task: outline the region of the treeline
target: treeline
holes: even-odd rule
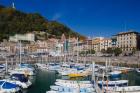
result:
[[[107,50],[103,49],[100,51],[104,54],[107,54],[105,53],[110,54],[115,54],[113,55],[118,56],[122,53],[122,49],[120,48],[116,48],[118,47],[114,48],[107,48]]]
[[[45,32],[46,39],[50,37],[53,37],[60,38],[63,33],[67,36],[66,37],[70,36],[73,37],[80,36],[78,37],[84,38],[84,36],[80,35],[80,34],[73,31],[71,29],[64,25],[56,21],[49,21],[40,15],[41,14],[35,13],[26,13],[16,10],[12,8],[6,8],[0,5],[0,40],[4,39],[8,39],[9,35],[22,34],[35,31],[39,33],[41,32]]]

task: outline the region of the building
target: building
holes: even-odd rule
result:
[[[52,38],[51,38],[47,40],[47,47],[48,51],[52,51],[56,49],[56,45],[58,44],[58,39]]]
[[[93,49],[97,52],[101,52],[102,48],[103,49],[107,50],[107,48],[112,47],[112,40],[108,38],[101,37],[97,37],[92,40]]]
[[[116,36],[112,36],[111,41],[112,39],[112,48],[116,48],[117,46],[117,37]]]
[[[32,33],[28,33],[26,34],[17,34],[13,36],[11,36],[9,37],[9,41],[15,42],[22,41],[31,41],[29,42],[35,41],[35,35]]]
[[[48,52],[48,48],[47,50],[48,45],[46,41],[39,41],[39,39],[36,43],[37,47],[38,45],[37,52],[38,53],[44,53]]]
[[[102,37],[97,37],[93,39],[92,42],[93,49],[97,52],[100,52],[101,51],[100,44],[101,40],[105,39]]]
[[[112,40],[108,38],[105,38],[101,40],[100,43],[100,52],[102,49],[107,50],[107,49],[112,47]]]
[[[36,53],[38,48],[38,45],[34,42],[29,43],[31,44],[26,44],[26,51],[29,53]]]
[[[127,32],[123,32],[119,33],[116,35],[117,39],[117,47],[121,48],[123,52],[124,51],[131,51],[135,48],[136,49],[140,49],[140,34],[137,32],[133,31],[129,31]]]

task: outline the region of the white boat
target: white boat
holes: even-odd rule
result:
[[[116,78],[120,77],[120,76],[122,72],[120,71],[112,71],[114,72],[110,72],[109,74],[111,77],[112,78]]]
[[[78,88],[80,86],[82,88],[86,88],[93,87],[93,85],[91,84],[83,84],[73,83],[75,84],[69,83],[57,82],[55,82],[55,85],[61,86],[72,87]]]
[[[139,73],[140,73],[140,68],[136,68],[136,72]]]
[[[44,71],[44,70],[48,70],[48,66],[46,64],[36,63],[35,66],[36,64],[37,68]]]
[[[33,71],[34,70],[32,70],[29,68],[17,68],[13,70],[9,70],[10,74],[10,75],[15,74],[23,74],[28,76],[32,76],[35,75]]]
[[[82,84],[80,83],[86,84],[90,84],[92,82],[88,81],[78,81],[72,80],[68,80],[56,79],[57,82],[70,83],[75,84],[73,83],[77,83]]]
[[[69,87],[61,86],[57,86],[53,85],[55,86],[50,86],[51,90],[62,92],[73,92],[71,93],[76,92],[74,91],[78,88]],[[82,92],[83,93],[83,92],[86,93],[92,93],[96,91],[95,89],[91,87],[92,88],[80,88],[79,86],[79,89],[80,93]]]
[[[98,83],[99,87],[106,86],[127,86],[128,84],[128,80],[119,80],[115,81],[98,81]]]
[[[105,87],[105,90],[110,91],[113,93],[140,93],[140,86],[128,86],[124,87],[107,87],[109,88]]]

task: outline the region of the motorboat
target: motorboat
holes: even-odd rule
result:
[[[15,93],[21,91],[20,87],[16,84],[11,83],[7,81],[1,80],[0,79],[0,84],[1,90],[0,91],[2,91],[8,93]]]
[[[23,88],[24,89],[29,87],[29,85],[30,87],[32,83],[29,81],[27,77],[26,78],[24,74],[12,74],[10,78],[8,79],[4,79],[4,81],[7,81],[11,83],[16,84]]]

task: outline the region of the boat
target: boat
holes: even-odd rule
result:
[[[18,85],[24,89],[29,88],[27,87],[31,86],[32,83],[29,81],[27,77],[26,78],[24,74],[14,74],[12,75],[11,75],[10,79],[5,79],[2,81],[7,81],[11,83],[16,84]]]
[[[115,81],[99,81],[97,82],[100,88],[102,88],[102,86],[113,86],[111,87],[116,86],[127,86],[128,84],[128,80],[119,80]]]
[[[81,73],[71,73],[67,75],[72,78],[73,77],[81,77],[85,76]]]
[[[70,87],[60,86],[52,85],[54,86],[50,86],[51,90],[52,90],[60,92],[69,92],[74,93],[74,92],[77,88],[78,87],[73,88],[75,87]],[[80,88],[79,86],[79,89],[80,93],[92,93],[96,91],[95,89],[91,87],[92,88]]]
[[[140,86],[127,86],[123,87],[107,87],[109,88],[105,87],[106,92],[107,91],[109,91],[113,93],[140,93]]]
[[[93,87],[93,84],[81,84],[83,83],[78,84],[78,82],[76,83],[71,83],[59,82],[55,82],[55,85],[62,86],[73,87],[77,87],[86,88]]]
[[[8,93],[15,93],[21,91],[20,87],[16,84],[11,83],[6,81],[0,80],[0,85],[1,89],[0,90],[5,92]]]
[[[110,72],[109,74],[111,78],[116,78],[120,77],[122,72],[120,71],[112,71],[114,72]]]
[[[140,73],[140,68],[136,68],[136,72],[139,73]]]
[[[117,67],[113,69],[120,71],[125,74],[131,71],[133,71],[133,68],[125,67]]]
[[[9,70],[10,74],[10,75],[15,74],[23,74],[27,76],[32,76],[36,74],[33,72],[34,71],[29,68],[16,68],[13,70]]]
[[[78,81],[72,80],[68,80],[56,79],[57,82],[61,82],[68,83],[79,83],[80,84],[81,83],[86,84],[90,84],[92,82],[90,81]]]

